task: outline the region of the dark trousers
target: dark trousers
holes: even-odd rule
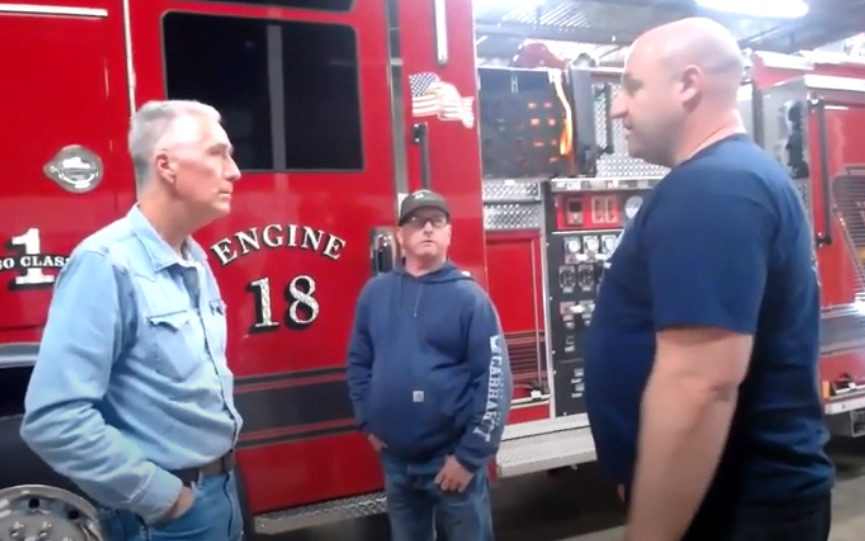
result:
[[[785,501],[772,504],[742,504],[726,505],[727,501],[716,505],[703,506],[681,541],[828,541],[831,527],[832,513],[832,498],[831,493],[824,496],[800,501]],[[626,501],[631,496],[626,493]]]
[[[243,519],[239,502],[235,474],[218,474],[203,480],[194,486],[195,496],[194,502],[189,510],[179,517],[165,524],[150,526],[145,525],[140,518],[128,511],[103,508],[99,510],[104,539],[108,541],[241,541],[243,526]]]
[[[791,502],[780,502],[776,504],[744,504],[732,510],[728,514],[723,512],[716,516],[705,515],[696,521],[682,541],[828,541],[831,527],[831,493],[826,496],[807,501]]]
[[[443,530],[446,541],[494,541],[489,492],[489,477],[485,469],[478,470],[463,493],[442,491],[434,480],[444,463],[446,457],[439,457],[426,462],[410,463],[396,458],[384,451],[381,456],[384,473],[387,510],[391,528],[391,541],[435,541],[435,524]]]

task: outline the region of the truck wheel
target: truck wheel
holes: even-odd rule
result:
[[[6,502],[6,513],[0,515],[0,530],[28,539],[35,539],[40,535],[47,533],[46,527],[55,535],[72,540],[87,539],[82,530],[89,532],[100,531],[96,508],[77,487],[65,478],[56,473],[26,446],[19,434],[21,415],[13,415],[0,418],[0,456],[9,458],[0,462],[0,501]]]
[[[39,485],[53,494],[61,490],[88,501],[87,497],[68,479],[58,474],[28,448],[20,436],[21,414],[0,418],[0,456],[12,459],[0,462],[0,492],[13,487],[19,488],[30,485]],[[243,515],[244,525],[244,541],[257,541],[258,537],[255,532],[254,518],[249,507],[247,487],[242,471],[239,467],[235,469],[237,481],[239,501]],[[6,524],[1,520],[0,524]]]

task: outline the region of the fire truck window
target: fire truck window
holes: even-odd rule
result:
[[[195,99],[214,106],[222,113],[227,132],[236,148],[235,155],[241,170],[306,170],[317,171],[358,170],[363,168],[357,48],[354,30],[349,26],[317,23],[247,19],[173,12],[163,18],[166,92],[169,99]]]
[[[248,4],[266,6],[276,6],[289,8],[344,12],[352,10],[354,0],[209,0],[217,2],[228,2],[238,4]]]

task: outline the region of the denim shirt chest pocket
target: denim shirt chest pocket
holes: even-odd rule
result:
[[[207,349],[202,318],[192,301],[190,294],[179,278],[167,273],[154,276],[149,276],[139,282],[138,292],[141,309],[140,315],[142,339],[147,350],[148,364],[159,373],[175,381],[186,381],[205,364]]]
[[[206,352],[205,333],[197,310],[190,307],[176,307],[172,309],[164,309],[146,316],[149,349],[154,369],[166,376],[176,380],[186,380],[204,364]]]

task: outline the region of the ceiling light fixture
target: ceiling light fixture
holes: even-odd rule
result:
[[[694,0],[698,6],[709,10],[731,13],[736,15],[765,18],[779,18],[792,19],[801,18],[809,12],[809,5],[803,0]]]

